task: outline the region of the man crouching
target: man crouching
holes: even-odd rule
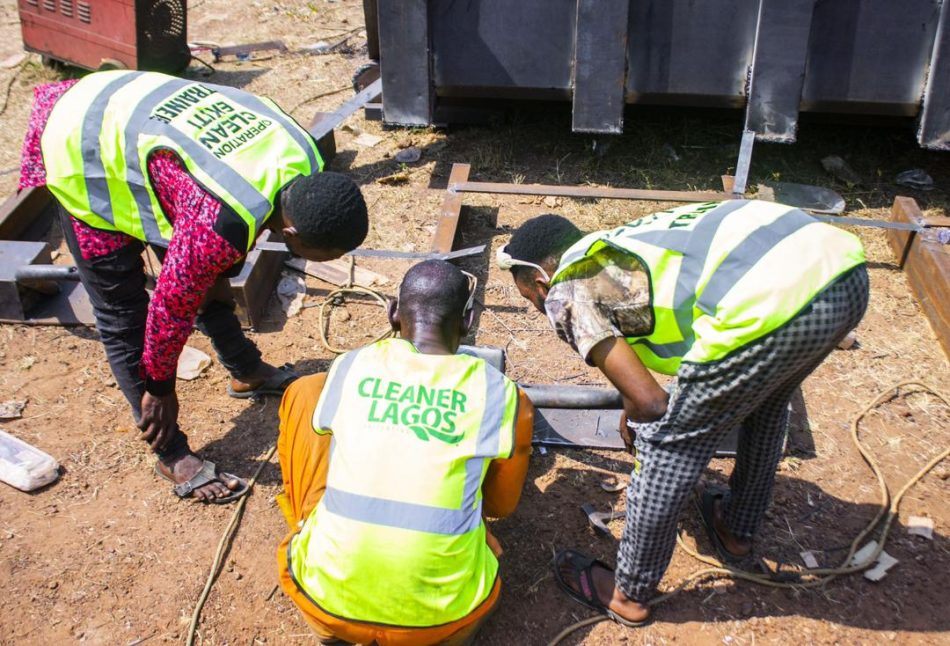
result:
[[[289,387],[281,402],[278,450],[285,492],[278,499],[291,530],[278,549],[279,581],[321,639],[389,645],[465,644],[472,639],[499,599],[498,544],[486,528],[483,517],[508,517],[517,506],[528,467],[533,419],[533,405],[512,381],[480,359],[455,353],[472,323],[473,293],[465,274],[448,262],[429,260],[410,268],[389,311],[390,323],[402,338],[384,340],[339,356],[327,372],[299,379]]]

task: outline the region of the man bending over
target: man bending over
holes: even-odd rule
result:
[[[626,522],[618,553],[616,570],[575,550],[565,550],[556,557],[556,581],[576,600],[629,626],[647,620],[650,602],[673,554],[678,514],[721,440],[736,427],[740,428],[738,449],[728,491],[707,487],[697,499],[703,522],[721,559],[729,562],[747,556],[770,499],[783,444],[789,397],[862,318],[868,302],[868,279],[862,245],[857,238],[789,206],[758,201],[735,200],[718,203],[696,204],[654,214],[612,230],[582,234],[569,220],[546,214],[522,224],[498,255],[500,267],[512,270],[518,292],[548,317],[558,335],[608,378],[625,398],[621,434],[638,459],[627,493]],[[659,386],[650,371],[677,376],[669,395]]]
[[[479,358],[454,354],[472,322],[472,293],[465,275],[449,262],[429,260],[410,268],[389,311],[390,323],[402,338],[381,341],[339,356],[327,372],[299,379],[288,388],[281,403],[278,449],[285,491],[278,499],[291,530],[277,551],[280,583],[321,639],[386,645],[463,644],[471,640],[499,598],[497,543],[488,531],[482,518],[510,516],[517,505],[528,468],[534,407],[514,383]]]

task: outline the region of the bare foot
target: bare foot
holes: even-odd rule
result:
[[[630,599],[620,590],[616,588],[614,580],[614,572],[595,563],[591,568],[591,578],[593,582],[593,592],[599,602],[621,617],[631,622],[639,623],[645,621],[650,615],[650,610],[648,606]],[[585,593],[579,586],[579,577],[584,575],[573,568],[568,558],[559,564],[560,578],[583,597]]]
[[[743,557],[747,555],[751,552],[752,546],[751,540],[739,538],[733,535],[726,525],[723,516],[721,506],[722,498],[717,498],[713,505],[713,527],[723,546],[728,553],[736,557]]]
[[[193,453],[186,453],[171,459],[167,462],[159,459],[158,468],[163,474],[178,484],[188,481],[200,471],[203,465],[203,460]],[[239,488],[240,484],[237,480],[231,479],[224,482],[217,481],[206,484],[194,490],[192,495],[197,501],[202,501],[225,497],[235,490]]]

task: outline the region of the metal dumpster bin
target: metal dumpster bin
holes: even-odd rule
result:
[[[365,0],[370,52],[378,54],[383,82],[383,120],[396,125],[431,125],[440,100],[468,98],[571,99],[574,132],[621,133],[626,104],[745,107],[746,126],[763,141],[794,142],[800,111],[918,116],[918,140],[925,148],[950,149],[950,3],[929,0],[578,0]]]

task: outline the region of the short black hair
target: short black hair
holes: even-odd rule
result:
[[[421,262],[410,268],[403,278],[399,291],[399,306],[400,314],[410,317],[415,321],[438,325],[450,320],[461,320],[469,295],[469,281],[459,268],[444,260],[431,259]]]
[[[556,260],[571,246],[583,237],[583,233],[567,218],[554,214],[545,214],[528,220],[516,230],[506,248],[507,253],[516,259],[540,265],[552,258]],[[511,270],[516,279],[521,272],[533,271],[530,267],[516,266]]]
[[[340,173],[323,172],[300,176],[284,189],[286,193],[282,199],[282,204],[285,210],[284,215],[290,219],[296,229],[301,242],[311,247],[350,251],[362,244],[368,231],[368,221],[367,208],[360,189],[352,179]]]

